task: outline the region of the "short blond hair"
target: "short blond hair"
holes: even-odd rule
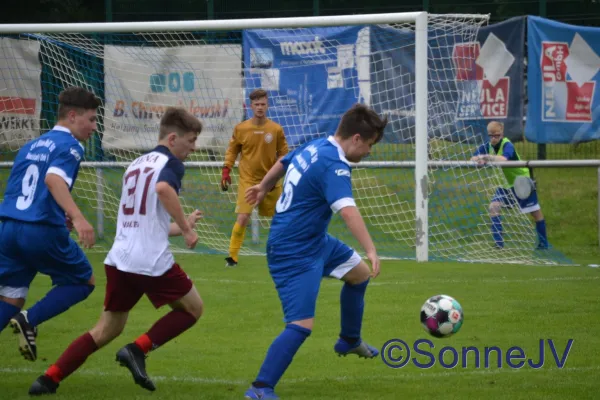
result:
[[[494,131],[504,132],[504,124],[500,122],[496,121],[491,121],[487,126],[487,128],[488,132],[493,130]]]

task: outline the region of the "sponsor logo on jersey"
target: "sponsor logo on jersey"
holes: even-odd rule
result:
[[[343,169],[338,169],[335,171],[336,175],[341,176],[346,176],[350,177],[351,175],[350,171]]]
[[[71,147],[70,152],[77,161],[80,161],[81,159],[81,157],[79,153],[76,149],[72,148]]]

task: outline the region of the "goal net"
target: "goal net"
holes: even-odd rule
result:
[[[399,14],[259,20],[174,22],[170,23],[106,24],[20,27],[0,26],[0,96],[0,187],[2,191],[16,152],[27,141],[50,129],[56,122],[58,92],[73,85],[86,87],[102,98],[97,135],[86,144],[86,155],[73,194],[89,221],[98,229],[98,249],[105,252],[113,241],[123,173],[129,161],[156,146],[159,120],[166,106],[183,106],[203,121],[204,129],[197,142],[197,152],[189,157],[181,195],[187,213],[197,208],[205,213],[197,228],[199,236],[198,252],[227,254],[235,213],[238,184],[236,167],[233,171],[233,186],[224,193],[219,184],[225,152],[235,125],[252,116],[247,94],[260,87],[269,92],[268,117],[282,125],[291,151],[312,139],[334,134],[342,114],[354,103],[365,103],[390,120],[382,141],[374,147],[372,154],[353,170],[354,194],[381,256],[413,259],[420,245],[428,259],[543,264],[557,263],[556,257],[535,250],[537,238],[533,223],[516,209],[505,209],[502,214],[505,248],[501,255],[494,249],[488,206],[497,188],[506,184],[500,167],[475,168],[468,161],[476,148],[487,140],[485,128],[489,120],[464,122],[457,114],[466,105],[479,112],[478,85],[458,77],[473,74],[476,56],[463,45],[476,42],[479,28],[488,21],[484,15],[427,15],[427,39],[419,49],[415,18],[425,13]],[[270,219],[253,215],[253,227],[248,229],[241,255],[264,254]],[[330,233],[361,250],[338,216],[332,219]],[[414,179],[418,161],[427,166],[426,179]],[[416,147],[418,133],[426,134],[426,149]],[[175,237],[172,248],[185,251],[184,243]],[[427,111],[426,124],[419,125],[419,112]],[[418,54],[426,54],[426,63],[418,63]],[[426,85],[419,86],[418,74],[426,78]],[[266,141],[272,133],[263,132]]]

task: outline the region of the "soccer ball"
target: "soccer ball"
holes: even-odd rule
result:
[[[438,338],[448,337],[458,332],[462,326],[464,317],[462,307],[454,298],[443,294],[431,297],[425,302],[421,309],[420,316],[420,320],[425,330],[431,335]]]

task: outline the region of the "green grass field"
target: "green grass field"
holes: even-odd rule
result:
[[[314,332],[297,355],[277,390],[283,399],[410,399],[414,398],[475,399],[597,399],[600,386],[597,376],[600,369],[599,269],[586,266],[599,263],[596,168],[535,169],[540,200],[547,220],[550,240],[557,250],[581,266],[538,267],[534,266],[446,262],[382,261],[382,275],[369,286],[363,336],[378,349],[389,339],[401,339],[410,344],[426,336],[418,321],[421,304],[430,296],[442,293],[455,297],[464,307],[465,321],[460,333],[448,339],[431,339],[436,347],[430,351],[437,356],[444,345],[460,350],[472,345],[481,351],[481,366],[476,368],[473,353],[453,369],[443,368],[438,361],[431,369],[419,369],[413,364],[394,370],[378,359],[337,358],[332,349],[339,330],[339,282],[326,280],[322,284]],[[61,385],[57,399],[239,399],[256,374],[271,341],[283,329],[281,308],[263,256],[244,256],[238,268],[225,270],[222,251],[226,248],[234,219],[232,199],[235,194],[218,191],[218,170],[188,171],[182,194],[188,204],[196,205],[204,211],[202,254],[177,254],[177,259],[194,280],[206,304],[206,313],[195,327],[148,357],[148,370],[159,388],[154,394],[135,386],[127,370],[115,365],[115,351],[147,330],[165,311],[155,311],[145,298],[137,306],[122,337],[92,356],[82,368]],[[116,210],[108,204],[117,204],[122,171],[115,169],[104,174],[106,238],[89,257],[96,270],[97,288],[87,300],[40,327],[37,363],[21,360],[16,339],[8,330],[0,333],[0,399],[26,399],[29,385],[56,359],[71,341],[93,326],[101,312],[105,285],[102,263],[114,229],[109,223]],[[355,188],[371,208],[369,227],[382,255],[413,257],[414,224],[410,220],[414,191],[412,170],[380,170],[362,171]],[[430,222],[434,223],[444,218],[460,228],[465,237],[442,237],[455,248],[468,248],[469,236],[478,232],[474,217],[489,201],[468,182],[453,182],[451,171],[439,172],[432,176],[439,182],[430,200]],[[574,341],[563,368],[558,368],[547,344],[544,367],[512,369],[506,364],[506,352],[512,346],[522,347],[532,362],[539,362],[539,339],[552,339],[560,358],[569,338]],[[83,168],[74,195],[92,224],[96,226],[96,176]],[[48,278],[40,275],[33,283],[27,305],[41,298],[50,286]],[[503,350],[502,368],[497,367],[497,353],[491,353],[491,366],[484,368],[485,347],[496,346]],[[267,230],[263,226],[259,244],[251,244],[249,231],[245,243],[248,249],[263,253]],[[597,158],[582,145],[570,158]],[[338,235],[346,234],[340,220],[333,218],[331,233]],[[384,158],[392,149],[382,146],[372,158]],[[390,193],[406,203],[392,206],[386,196]],[[0,187],[3,191],[8,169],[0,170]],[[432,228],[432,244],[443,244]],[[394,152],[403,159],[412,159],[409,153]],[[423,364],[428,358],[413,354]],[[533,159],[532,154],[521,155],[525,159]]]
[[[431,339],[436,348],[429,350],[437,357],[442,346],[452,346],[460,352],[463,347],[474,346],[482,351],[480,368],[476,368],[474,354],[466,358],[467,368],[462,368],[463,358],[453,370],[441,367],[438,359],[431,369],[420,369],[411,363],[400,369],[389,368],[378,358],[370,360],[336,357],[332,347],[339,330],[339,281],[323,280],[317,311],[315,329],[299,352],[277,389],[283,399],[412,399],[425,398],[464,399],[596,399],[600,386],[597,376],[600,369],[600,323],[598,319],[600,270],[586,267],[534,267],[453,263],[418,264],[410,261],[383,261],[381,274],[368,289],[363,335],[373,345],[379,348],[388,340],[398,338],[410,343],[427,336],[419,324],[419,308],[429,296],[441,293],[450,294],[461,302],[465,313],[465,322],[460,332],[447,339]],[[142,299],[132,314],[122,336],[90,357],[84,366],[61,384],[56,399],[239,399],[256,374],[271,340],[282,330],[281,309],[263,257],[247,257],[237,269],[224,269],[221,256],[180,255],[178,260],[195,282],[205,302],[205,314],[198,324],[170,343],[152,353],[147,360],[148,370],[159,388],[151,394],[134,384],[127,370],[117,365],[113,357],[119,348],[147,330],[165,311],[153,309],[147,299]],[[0,399],[26,399],[29,386],[61,353],[71,341],[93,326],[101,311],[105,282],[102,268],[103,254],[92,254],[91,260],[96,269],[97,288],[86,301],[41,326],[38,341],[38,360],[34,363],[20,359],[15,335],[6,330],[0,334]],[[486,346],[498,346],[505,354],[511,346],[523,347],[526,359],[539,362],[539,339],[553,339],[560,360],[569,338],[574,340],[563,368],[558,368],[549,347],[545,345],[545,364],[537,370],[527,365],[520,369],[509,368],[504,357],[501,368],[497,368],[497,353],[491,353],[489,365],[485,368],[483,353]],[[49,280],[41,275],[34,281],[29,299],[30,305],[49,289]],[[427,363],[427,357],[413,354],[420,363]],[[445,362],[451,362],[451,354],[446,354]]]

